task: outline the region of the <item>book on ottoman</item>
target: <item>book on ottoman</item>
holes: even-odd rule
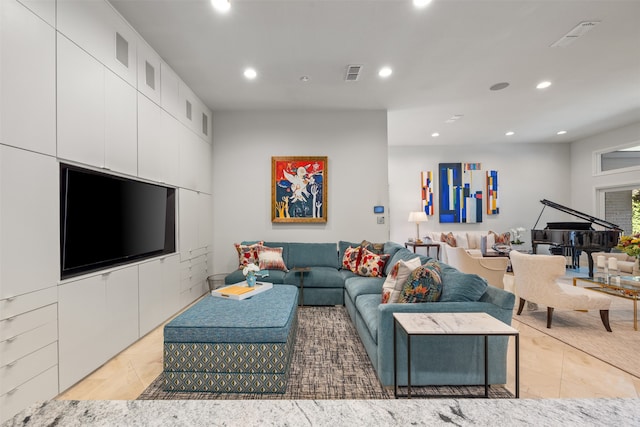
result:
[[[258,281],[254,287],[249,287],[246,281],[245,281],[230,285],[211,291],[212,296],[223,298],[238,300],[242,300],[266,291],[272,288],[272,284],[267,282],[263,283],[259,282]]]

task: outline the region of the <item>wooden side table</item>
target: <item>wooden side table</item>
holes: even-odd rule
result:
[[[435,247],[437,252],[436,256],[439,261],[440,257],[440,251],[441,245],[438,243],[431,243],[425,242],[421,243],[411,242],[405,242],[404,246],[408,249],[410,247],[412,248],[414,253],[416,253],[416,248],[420,247],[424,247],[427,248],[427,256],[430,256],[430,248]]]
[[[488,399],[488,336],[515,336],[515,397],[519,399],[519,331],[488,314],[483,312],[459,312],[457,313],[393,313],[394,327],[393,333],[394,345],[394,394],[396,398],[401,397],[411,398],[411,342],[413,336],[445,336],[449,335],[464,336],[484,336],[484,397]],[[397,331],[399,327],[407,336],[407,395],[398,395],[397,372],[398,368],[397,357]],[[454,395],[448,396],[437,395],[433,397],[482,397],[477,395],[463,396]]]

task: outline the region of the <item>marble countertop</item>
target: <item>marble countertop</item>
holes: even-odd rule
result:
[[[518,426],[530,425],[597,426],[624,426],[637,425],[640,418],[640,399],[489,399],[415,399],[411,400],[258,400],[178,401],[174,400],[154,401],[61,401],[55,400],[32,405],[1,426],[195,426],[203,425],[214,426],[349,426],[436,425],[477,426],[501,425]]]

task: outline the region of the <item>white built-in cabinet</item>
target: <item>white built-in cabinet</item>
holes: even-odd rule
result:
[[[179,255],[174,255],[139,264],[139,335],[143,336],[152,330],[178,311],[184,306],[180,304]]]
[[[207,277],[211,274],[211,268],[209,263],[211,223],[210,219],[211,205],[211,196],[207,194],[181,189],[179,195],[179,225],[180,247],[180,278],[181,300],[183,304],[187,304],[208,289]]]
[[[85,376],[132,343],[139,337],[138,314],[138,266],[136,265],[58,285],[59,327],[59,367],[60,389],[64,390]]]
[[[35,401],[49,399],[71,386],[204,293],[211,270],[211,168],[212,114],[183,81],[105,0],[0,0],[0,279],[0,423]],[[60,162],[67,162],[177,187],[178,248],[175,254],[60,281]]]
[[[129,25],[113,8],[107,1],[57,0],[57,30],[131,85],[136,88],[137,80],[137,43],[138,37],[133,29]]]
[[[6,298],[0,298],[0,409],[0,422],[3,422],[17,412],[37,400],[46,400],[55,396],[58,392],[58,351],[57,292],[56,285],[40,290]]]
[[[156,104],[141,94],[138,94],[138,143],[139,177],[173,185],[178,185],[180,164],[179,160],[180,154],[180,147],[183,143],[183,133],[188,131],[179,122]]]
[[[65,37],[58,34],[58,93],[57,100],[58,122],[58,158],[69,160],[133,175],[137,175],[137,142],[136,89],[131,86]]]
[[[52,27],[55,27],[56,0],[18,0],[19,2]]]
[[[54,156],[56,151],[55,126],[55,96],[56,92],[55,71],[55,29],[15,0],[3,0],[0,9],[0,62],[2,69],[0,76],[0,143]]]
[[[11,147],[0,145],[0,255],[2,259],[2,268],[0,268],[0,299],[18,296],[55,285],[59,275],[59,169],[55,158]]]

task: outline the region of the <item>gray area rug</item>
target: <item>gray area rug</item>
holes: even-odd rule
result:
[[[592,310],[588,312],[583,312],[555,309],[551,329],[546,329],[546,316],[547,310],[545,306],[539,306],[537,310],[528,310],[526,305],[521,315],[516,315],[518,302],[516,300],[516,309],[513,318],[516,322],[512,325],[517,328],[517,321],[531,327],[632,375],[640,378],[640,364],[636,363],[640,348],[640,331],[635,331],[633,327],[633,300],[612,296],[610,310],[610,325],[613,332],[607,332],[602,323],[598,310]]]
[[[304,307],[298,310],[299,324],[287,390],[285,394],[226,394],[202,392],[163,392],[163,379],[161,374],[137,399],[141,400],[254,399],[393,399],[393,389],[381,386],[371,363],[352,323],[344,307]],[[412,387],[412,395],[478,395],[484,393],[484,387]],[[489,396],[499,398],[512,398],[512,394],[502,386],[491,386]]]

